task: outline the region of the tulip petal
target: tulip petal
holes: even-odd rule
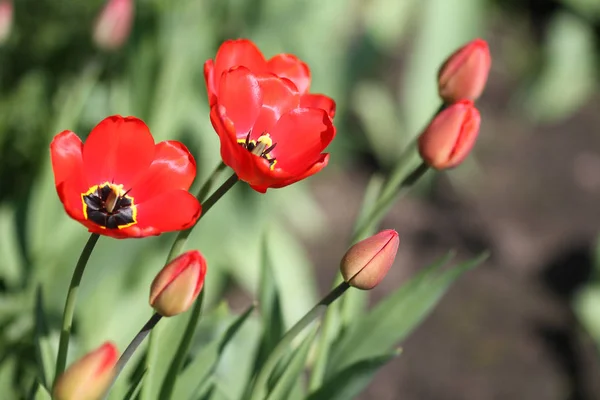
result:
[[[130,192],[130,196],[134,197],[137,202],[141,203],[150,198],[164,192],[179,189],[188,190],[194,180],[196,172],[196,164],[194,159],[187,148],[181,143],[177,141],[165,141],[157,144],[155,148],[155,156],[154,160],[148,169],[145,175],[133,188]]]
[[[307,108],[300,108],[283,115],[271,132],[273,142],[278,144],[271,153],[277,160],[277,167],[282,169],[291,174],[302,173],[321,159],[321,153],[335,137],[335,128],[327,113],[323,109]]]
[[[280,77],[286,78],[292,81],[301,94],[307,93],[309,90],[311,77],[309,67],[303,62],[295,56],[290,54],[278,54],[267,61],[267,67],[270,72]]]
[[[68,131],[63,131],[54,137],[50,146],[52,165],[54,174],[55,186],[69,178],[74,173],[79,173],[83,170],[82,151],[83,145],[80,139],[74,132]]]
[[[195,197],[185,190],[173,190],[161,194],[137,205],[137,218],[138,222],[135,226],[144,231],[154,231],[163,232],[187,229],[193,225],[199,217],[201,212],[201,205]]]
[[[212,76],[215,93],[219,93],[221,79],[222,75],[232,68],[239,66],[243,66],[256,73],[261,73],[266,71],[266,62],[264,57],[258,48],[250,41],[246,39],[239,39],[237,40],[226,40],[219,48],[214,62],[213,77]]]
[[[332,119],[334,118],[336,110],[336,105],[335,101],[331,98],[325,95],[319,94],[307,94],[302,95],[300,102],[300,108],[319,108],[325,110]]]
[[[227,116],[234,124],[237,136],[245,137],[252,128],[260,112],[260,108],[263,98],[262,91],[256,76],[246,68],[242,67],[237,67],[224,74],[223,74],[219,91],[219,105],[225,108],[225,112]]]
[[[284,179],[279,182],[272,185],[269,187],[275,188],[279,188],[287,186],[302,180],[311,176],[321,171],[325,167],[327,166],[329,159],[329,153],[321,154],[320,159],[304,172],[296,175],[288,179]]]
[[[123,185],[126,190],[132,187],[146,171],[154,158],[155,147],[153,138],[148,128],[144,122],[134,117],[111,116],[100,122],[92,131],[87,139],[83,148],[83,156],[84,172],[87,178],[87,182],[92,185],[108,181]]]
[[[293,109],[298,107],[300,100],[299,94],[295,86],[287,79],[282,79],[274,75],[264,75],[259,78],[259,82],[263,95],[260,113],[252,129],[253,133],[251,137],[255,139],[264,133],[269,132],[274,127],[281,116]]]

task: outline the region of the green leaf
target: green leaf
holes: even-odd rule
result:
[[[293,355],[287,367],[283,372],[272,390],[265,399],[269,400],[287,400],[289,397],[304,369],[311,345],[315,337],[318,330],[317,328],[313,328],[313,330],[293,352]]]
[[[209,379],[216,369],[222,354],[228,344],[248,319],[255,307],[256,306],[252,305],[232,322],[221,337],[205,346],[184,369],[180,374],[176,382],[173,399],[188,399],[196,393],[203,393],[209,389],[211,383]]]
[[[258,296],[259,294],[259,307],[261,318],[261,323],[263,330],[259,346],[255,360],[253,370],[258,371],[283,334],[285,328],[278,289],[274,277],[273,267],[270,260],[268,250],[267,239],[266,234],[261,245],[261,275]]]
[[[378,303],[369,314],[357,320],[339,340],[334,344],[328,370],[327,376],[331,376],[346,367],[358,361],[382,354],[393,348],[397,343],[405,338],[431,311],[453,282],[465,271],[472,268],[486,259],[488,255],[484,254],[474,259],[453,268],[440,272],[440,268],[450,260],[451,253],[413,278],[407,283]]]
[[[28,400],[51,400],[51,395],[47,389],[38,381],[35,381],[32,389],[28,396]],[[5,391],[3,394],[6,395]]]
[[[130,386],[129,389],[123,398],[123,400],[131,400],[135,398],[137,396],[141,389],[141,383],[145,374],[145,370],[142,372],[134,375]]]
[[[334,375],[318,389],[314,392],[310,394],[307,400],[343,400],[355,398],[369,383],[377,371],[381,367],[400,354],[402,350],[396,350],[390,353],[362,360],[355,363],[343,369]]]
[[[35,310],[35,324],[34,341],[38,372],[38,378],[40,383],[46,388],[50,388],[54,371],[54,363],[55,355],[52,349],[47,319],[43,307],[43,296],[41,286],[38,286],[36,291]]]

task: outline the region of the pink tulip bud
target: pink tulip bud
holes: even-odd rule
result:
[[[113,379],[115,371],[114,368],[118,360],[118,351],[114,344],[107,342],[97,349],[89,353],[79,360],[74,363],[58,378],[53,393],[56,400],[97,400],[104,394]]]
[[[420,136],[418,140],[419,151],[422,158],[430,167],[440,170],[456,167],[467,157],[475,142],[480,128],[480,114],[471,100],[464,100],[453,104],[439,113]]]
[[[205,259],[199,251],[194,250],[187,252],[176,258],[164,267],[158,274],[152,283],[150,293],[150,305],[161,315],[167,317],[176,315],[186,311],[193,303],[199,294],[203,286],[207,267]]]
[[[13,8],[12,1],[8,0],[0,1],[0,44],[4,44],[7,40],[10,34],[12,26],[13,18]]]
[[[473,101],[479,98],[485,87],[491,65],[491,58],[487,42],[481,39],[475,39],[459,49],[448,58],[439,70],[438,77],[439,96],[448,104],[465,99]]]
[[[93,37],[96,44],[99,48],[106,50],[115,50],[121,47],[125,42],[129,36],[133,20],[134,12],[134,4],[133,0],[109,0],[96,21]]]
[[[393,230],[385,230],[376,234],[353,245],[346,253],[341,261],[340,267],[343,278],[347,282],[352,286],[364,290],[370,290],[379,284],[386,275],[394,261],[399,244],[399,237],[397,232]]]

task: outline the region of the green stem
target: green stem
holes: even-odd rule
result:
[[[191,232],[198,223],[225,193],[231,189],[239,180],[235,172],[209,197],[202,204],[202,213],[200,217],[193,226],[186,230],[179,232],[168,254],[166,264],[180,254]],[[160,333],[156,328],[150,332],[146,358],[147,375],[144,382],[152,381],[152,365],[155,360],[158,349],[159,342],[158,337]],[[202,199],[208,191],[205,187],[212,185],[213,177],[222,170],[221,164],[199,191],[197,198]],[[142,386],[141,399],[146,400],[150,398],[150,384],[147,383]]]
[[[176,353],[173,358],[164,381],[160,392],[159,399],[164,400],[168,400],[171,398],[177,377],[187,354],[195,332],[196,327],[200,318],[203,303],[204,291],[202,291],[199,297],[195,302],[183,336],[181,340]]]
[[[79,258],[73,273],[66,298],[64,310],[57,358],[55,376],[54,382],[56,382],[57,378],[64,372],[67,358],[70,335],[74,313],[77,293],[85,268],[92,252],[100,236],[101,235],[92,232]]]
[[[341,296],[350,286],[347,282],[342,282],[337,286],[310,310],[291,328],[290,328],[280,340],[267,359],[255,381],[254,387],[250,395],[250,400],[263,400],[265,397],[265,391],[269,377],[286,350],[288,350],[296,336],[300,333],[313,321],[322,315],[326,311],[328,306]]]
[[[202,213],[200,217],[193,226],[186,230],[179,232],[172,246],[167,259],[167,262],[171,260],[181,253],[181,251],[193,229],[198,223],[208,212],[217,201],[230,189],[238,182],[238,176],[234,173],[202,204]],[[204,186],[200,191],[197,197],[200,198],[204,190]]]

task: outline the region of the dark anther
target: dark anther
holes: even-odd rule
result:
[[[262,156],[266,156],[268,154],[276,147],[277,143],[275,143],[269,147],[262,152]]]

